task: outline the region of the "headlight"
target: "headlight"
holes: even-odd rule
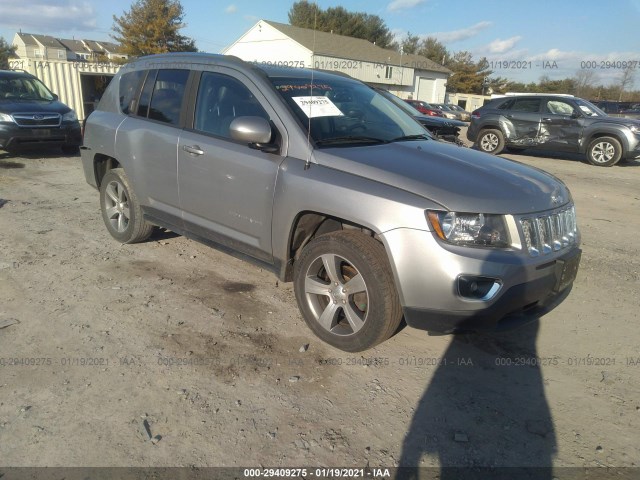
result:
[[[465,213],[434,211],[427,211],[427,216],[435,232],[440,239],[451,244],[466,246],[481,246],[501,248],[506,248],[510,246],[510,239],[503,215],[475,213]]]
[[[78,119],[76,114],[75,111],[71,110],[63,115],[62,120],[65,121],[77,121]]]
[[[7,122],[13,122],[13,120],[11,116],[7,114],[3,113],[0,113],[0,121]]]

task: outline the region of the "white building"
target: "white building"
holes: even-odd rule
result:
[[[416,55],[403,54],[395,51],[381,48],[366,40],[329,33],[316,31],[264,20],[261,20],[221,53],[236,56],[246,61],[304,68],[314,68],[342,72],[362,81],[388,90],[404,99],[411,98],[428,102],[445,102],[446,84],[451,71],[428,58]]]

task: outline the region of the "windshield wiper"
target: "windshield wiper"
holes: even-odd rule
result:
[[[352,143],[373,143],[377,144],[384,143],[388,143],[390,141],[374,137],[362,136],[340,136],[338,137],[334,137],[318,140],[316,142],[317,145],[345,144]]]
[[[412,140],[429,140],[432,138],[427,134],[419,134],[415,135],[408,135],[395,138],[390,141],[391,142],[405,141]]]

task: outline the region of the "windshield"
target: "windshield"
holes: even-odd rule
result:
[[[576,99],[576,102],[582,113],[587,116],[607,116],[607,114],[603,111],[591,103],[587,101],[580,99]]]
[[[365,143],[386,143],[391,141],[410,140],[428,137],[423,127],[408,114],[368,86],[355,81],[339,78],[322,79],[311,83],[310,79],[281,77],[270,78],[276,89],[292,109],[318,146],[332,146]]]
[[[42,82],[35,78],[29,77],[5,77],[0,79],[0,100],[26,100],[53,101],[55,96],[48,90]]]

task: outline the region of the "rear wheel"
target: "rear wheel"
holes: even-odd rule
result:
[[[622,154],[622,147],[619,141],[612,137],[600,137],[591,141],[587,149],[587,160],[593,165],[606,167],[615,165],[621,158]]]
[[[144,220],[142,210],[136,196],[131,187],[127,177],[122,168],[115,168],[106,173],[102,180],[100,188],[100,202],[103,219],[108,231],[114,238],[123,243],[135,243],[144,241],[150,236],[153,230],[153,226]]]
[[[339,231],[326,234],[316,238],[305,247],[295,266],[294,275],[294,286],[297,301],[303,316],[310,329],[320,338],[331,345],[344,351],[355,352],[370,348],[390,337],[398,327],[402,317],[402,312],[391,269],[383,246],[373,238],[356,231]]]
[[[477,145],[479,149],[487,153],[498,154],[502,152],[505,146],[504,136],[500,130],[494,129],[487,129],[481,131],[477,141]]]

